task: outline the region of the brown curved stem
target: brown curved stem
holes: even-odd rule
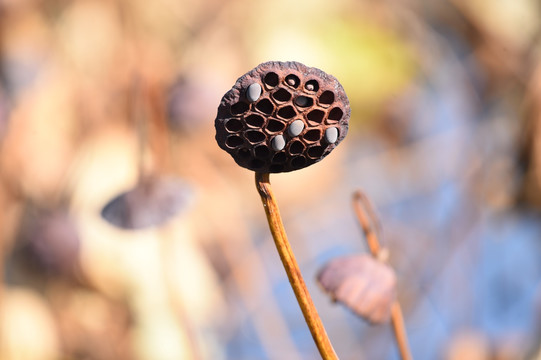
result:
[[[296,260],[288,240],[281,218],[276,200],[272,191],[268,173],[256,173],[255,177],[256,185],[264,207],[270,229],[277,249],[292,288],[294,292],[300,307],[322,359],[329,360],[338,359],[307,289]]]
[[[373,257],[377,259],[381,260],[381,247],[377,233],[374,228],[374,224],[378,224],[376,215],[370,202],[364,193],[357,191],[353,197],[353,206],[359,222],[365,236],[366,242]],[[402,360],[411,360],[412,357],[408,342],[404,321],[400,304],[396,299],[391,308],[391,321],[397,344]]]
[[[406,331],[403,318],[401,307],[399,302],[396,299],[392,306],[391,311],[391,317],[393,332],[394,332],[398,348],[402,359],[405,360],[412,360],[412,356],[410,350]]]

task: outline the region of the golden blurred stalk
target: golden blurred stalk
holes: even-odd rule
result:
[[[255,177],[256,185],[264,207],[270,229],[277,249],[291,285],[307,324],[321,356],[325,360],[338,359],[307,289],[296,260],[288,240],[281,218],[276,200],[272,191],[268,173],[256,173]]]

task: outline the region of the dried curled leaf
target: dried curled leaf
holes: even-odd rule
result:
[[[374,324],[386,322],[390,319],[391,307],[396,298],[396,277],[394,271],[388,266],[381,262],[374,259],[367,254],[342,257],[332,260],[321,269],[317,277],[318,282],[334,301],[342,303],[357,315]]]

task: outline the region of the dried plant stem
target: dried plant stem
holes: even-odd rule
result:
[[[384,255],[376,232],[374,228],[373,224],[377,224],[377,218],[369,201],[365,194],[358,190],[353,197],[353,206],[364,234],[369,249],[373,257],[381,261]],[[401,307],[397,299],[395,300],[391,309],[391,321],[397,344],[402,360],[411,360],[412,357],[409,346],[403,317]]]
[[[307,289],[303,279],[298,265],[288,240],[281,218],[276,200],[272,191],[268,173],[256,173],[255,179],[257,188],[263,204],[271,232],[277,249],[291,285],[307,324],[321,356],[325,360],[338,359]]]
[[[392,306],[391,311],[391,317],[392,325],[396,340],[399,351],[403,360],[411,360],[412,356],[410,350],[406,331],[403,318],[401,307],[398,301],[396,299]]]

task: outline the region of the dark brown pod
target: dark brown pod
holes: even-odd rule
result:
[[[261,64],[238,79],[234,86],[222,98],[215,121],[216,139],[220,147],[229,153],[239,165],[254,171],[264,173],[288,172],[306,167],[319,161],[329,154],[344,138],[347,134],[350,115],[350,105],[343,88],[336,78],[316,68],[311,68],[297,62],[277,62],[273,61]]]
[[[110,223],[120,228],[130,230],[142,229],[159,226],[166,222],[187,208],[191,199],[191,188],[180,179],[169,177],[161,177],[154,176],[145,178],[134,188],[117,196],[105,205],[101,212],[101,216]]]
[[[15,279],[23,281],[28,275],[35,281],[40,281],[46,278],[53,278],[57,280],[68,280],[77,282],[84,279],[79,262],[81,247],[79,233],[75,222],[65,207],[43,208],[27,203],[22,219],[15,246],[10,255],[10,263],[14,263],[13,274]]]
[[[390,267],[368,255],[362,255],[348,256],[335,259],[328,263],[318,274],[318,282],[334,301],[339,301],[355,313],[371,323],[383,323],[390,319],[392,305],[396,298],[396,276]]]

